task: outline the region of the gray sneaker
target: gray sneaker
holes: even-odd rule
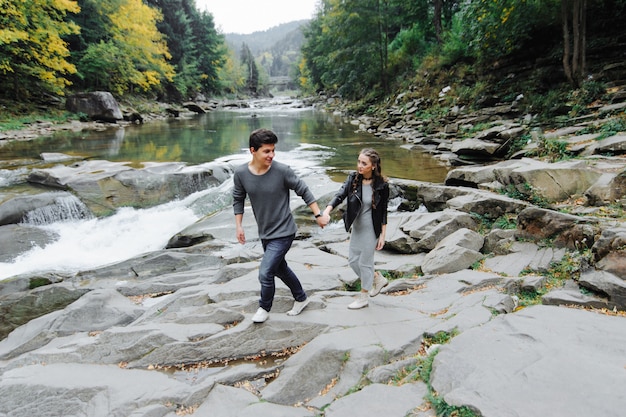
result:
[[[369,294],[370,297],[374,297],[379,294],[382,289],[389,284],[388,280],[379,273],[375,271],[374,278],[374,282]]]

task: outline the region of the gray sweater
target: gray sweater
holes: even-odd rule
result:
[[[264,175],[256,175],[250,172],[247,163],[237,167],[234,174],[233,207],[235,215],[244,213],[244,203],[247,195],[249,197],[254,215],[258,226],[258,231],[260,239],[274,239],[294,235],[298,230],[290,210],[290,189],[303,199],[307,206],[316,201],[314,196],[307,186],[293,171],[288,165],[273,161],[269,170]]]

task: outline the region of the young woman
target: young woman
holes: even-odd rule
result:
[[[340,189],[324,211],[324,217],[329,220],[331,211],[347,198],[347,206],[343,216],[346,231],[351,231],[349,251],[349,265],[361,280],[361,292],[347,308],[351,309],[358,309],[368,306],[368,292],[371,297],[376,296],[388,283],[387,279],[374,270],[374,258],[375,250],[380,250],[384,247],[387,218],[387,210],[389,195],[389,186],[381,171],[381,162],[379,154],[374,149],[368,148],[361,151],[358,157],[357,171],[350,174]]]

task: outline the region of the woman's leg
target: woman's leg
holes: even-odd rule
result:
[[[374,276],[374,261],[375,247],[365,249],[360,246],[358,241],[353,243],[352,238],[350,242],[348,262],[350,266],[359,277],[361,281],[361,288],[368,291],[372,288]]]

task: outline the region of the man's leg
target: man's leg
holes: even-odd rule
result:
[[[286,248],[282,260],[278,266],[275,276],[279,277],[287,286],[290,290],[295,300],[299,302],[304,302],[307,298],[306,294],[300,282],[295,273],[291,269],[284,258],[285,258],[287,252],[291,246],[295,236],[290,236],[286,238],[280,239]]]
[[[275,293],[275,276],[278,276],[285,281],[283,277],[279,275],[285,272],[286,263],[284,259],[287,252],[291,246],[294,236],[289,237],[267,240],[262,241],[264,252],[259,271],[259,281],[261,285],[261,295],[259,303],[260,307],[269,312],[272,306]]]

